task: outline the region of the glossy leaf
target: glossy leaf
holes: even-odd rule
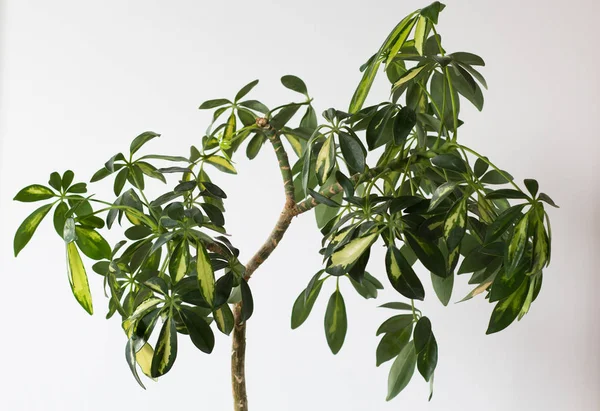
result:
[[[254,80],[243,87],[239,90],[235,97],[234,101],[237,102],[240,100],[250,92],[259,82],[259,80]]]
[[[385,334],[379,343],[376,350],[376,367],[392,359],[397,356],[409,341],[412,333],[412,324],[399,331]]]
[[[286,75],[281,78],[281,82],[285,87],[289,89],[308,96],[306,84],[300,78],[293,75]]]
[[[432,159],[431,162],[438,167],[452,171],[460,173],[466,173],[467,171],[464,161],[459,157],[449,154],[440,154]]]
[[[491,334],[502,330],[509,326],[516,318],[524,305],[526,299],[529,286],[529,279],[527,278],[513,294],[497,303],[492,313],[486,334]]]
[[[212,165],[221,171],[226,173],[233,174],[238,174],[235,168],[231,162],[222,156],[212,155],[205,159],[205,162]]]
[[[412,299],[423,300],[425,295],[425,291],[421,282],[400,251],[394,246],[392,245],[388,247],[385,260],[387,274],[391,284],[399,293],[408,298]]]
[[[379,235],[375,233],[361,237],[355,238],[343,247],[332,254],[330,259],[332,264],[327,267],[327,272],[336,275],[341,275],[347,272],[352,264],[356,262],[361,255],[370,247]]]
[[[214,335],[212,330],[204,318],[199,315],[194,311],[186,306],[182,306],[180,311],[181,317],[188,331],[193,344],[200,350],[205,353],[210,354],[214,348],[215,340]]]
[[[108,243],[97,231],[76,225],[75,229],[77,246],[86,256],[94,260],[110,259],[111,255],[111,248]]]
[[[510,274],[514,271],[521,260],[522,256],[523,256],[528,239],[529,221],[529,214],[525,214],[516,225],[508,246],[506,257],[506,269]]]
[[[199,288],[202,295],[205,300],[210,306],[214,306],[215,290],[215,278],[213,268],[205,247],[200,243],[197,248],[197,264],[196,269]]]
[[[349,169],[353,173],[359,173],[364,171],[365,167],[365,150],[360,141],[356,136],[346,133],[340,131],[339,138],[340,149]]]
[[[74,242],[71,242],[66,245],[67,249],[67,269],[69,281],[73,293],[76,299],[83,308],[91,315],[93,312],[92,298],[85,269],[78,250]]]
[[[331,296],[328,303],[325,315],[324,325],[327,342],[333,354],[337,354],[340,350],[344,342],[347,330],[347,321],[345,303],[342,295],[337,289]]]
[[[415,112],[411,107],[405,106],[397,112],[394,122],[393,129],[394,143],[399,146],[403,144],[415,126],[417,121],[417,117]]]
[[[53,191],[49,188],[45,186],[37,184],[33,184],[35,185],[30,185],[20,190],[14,198],[15,201],[26,202],[32,202],[39,201],[51,198],[55,195]]]
[[[31,239],[37,228],[52,207],[52,203],[39,208],[29,215],[22,223],[16,231],[13,244],[14,244],[14,254],[15,258]]]
[[[433,194],[429,204],[428,212],[431,212],[453,192],[457,186],[457,182],[447,182],[437,187]]]
[[[429,241],[410,232],[406,232],[406,239],[408,244],[417,256],[421,263],[434,274],[444,278],[449,274],[446,268],[446,265],[444,257],[439,248],[434,244]]]
[[[310,314],[322,287],[323,281],[319,279],[315,284],[315,285],[302,291],[295,301],[292,311],[291,322],[291,328],[295,329],[304,323]],[[307,296],[305,291],[309,291]]]
[[[159,377],[167,373],[172,367],[176,359],[177,353],[177,334],[175,321],[171,315],[169,315],[163,325],[160,332],[157,342],[154,355],[151,366],[151,375],[155,378]]]
[[[130,153],[133,154],[139,150],[144,144],[150,140],[160,136],[160,134],[153,132],[149,131],[141,134],[136,137],[132,142],[130,146]]]
[[[212,100],[208,100],[202,103],[199,107],[199,109],[210,109],[219,107],[227,104],[231,104],[230,100],[224,99],[214,99]]]
[[[315,169],[320,184],[323,185],[328,178],[335,165],[335,146],[333,134],[326,139],[321,148],[317,156]]]
[[[437,343],[431,328],[431,321],[426,317],[421,317],[415,326],[414,335],[414,344],[417,355],[417,368],[426,381],[429,381],[435,370],[438,358],[438,350]]]

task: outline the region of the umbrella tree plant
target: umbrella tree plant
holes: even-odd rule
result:
[[[405,17],[361,68],[362,77],[346,110],[329,108],[318,117],[304,81],[290,74],[280,78],[283,86],[297,93],[297,100],[270,108],[258,100],[246,98],[259,81],[247,83],[232,99],[222,98],[205,101],[199,109],[213,111],[212,121],[204,137],[191,147],[189,156],[141,154],[159,134],[147,131],[134,138],[127,152],[116,153],[91,177],[91,183],[112,179],[115,198],[103,200],[89,193],[87,183],[75,180],[73,171],[51,173],[48,185],[35,184],[25,187],[15,196],[16,201],[45,203],[23,220],[14,237],[15,256],[27,245],[41,222],[49,214],[66,250],[68,280],[76,300],[91,315],[94,309],[83,256],[95,261],[91,269],[103,277],[108,303],[108,318],[119,316],[125,336],[125,358],[137,382],[143,387],[142,374],[155,379],[170,371],[176,360],[178,344],[188,337],[201,352],[212,353],[216,332],[232,336],[232,380],[235,411],[247,410],[245,369],[245,331],[254,306],[249,280],[277,246],[295,218],[314,211],[322,236],[323,263],[293,304],[290,326],[299,327],[308,317],[325,284],[332,289],[324,315],[325,339],[334,355],[343,347],[347,326],[346,308],[338,282],[347,280],[363,298],[375,298],[384,284],[397,290],[399,300],[381,305],[395,313],[379,327],[380,342],[375,353],[377,366],[392,360],[388,382],[388,401],[403,391],[416,371],[432,385],[439,352],[430,319],[414,303],[425,298],[423,281],[430,280],[439,300],[446,306],[450,299],[456,275],[469,274],[474,288],[463,300],[482,294],[494,305],[487,333],[499,332],[527,313],[541,289],[543,269],[550,263],[550,225],[546,206],[556,206],[533,179],[525,179],[522,186],[507,172],[457,139],[462,126],[460,106],[469,102],[481,111],[486,81],[476,67],[484,66],[483,59],[469,52],[446,52],[436,28],[443,4],[436,2]],[[266,146],[275,150],[286,199],[278,220],[269,237],[248,262],[240,261],[234,238],[227,236],[224,215],[225,191],[209,178],[216,172],[236,174],[234,159],[243,148],[251,160]],[[381,70],[391,84],[391,96],[381,103],[364,107],[372,84]],[[367,271],[371,248],[376,244],[384,245],[387,278],[376,278]],[[144,187],[156,180],[168,187],[161,196],[149,199]],[[100,233],[114,228],[123,232],[123,239],[111,246]]]

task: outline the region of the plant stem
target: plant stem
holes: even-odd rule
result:
[[[232,341],[231,371],[232,391],[234,402],[234,411],[248,411],[248,404],[246,387],[245,366],[246,332],[246,322],[241,323],[242,314],[241,311],[241,303],[237,303],[234,308],[234,325]]]

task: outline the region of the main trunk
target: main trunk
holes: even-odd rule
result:
[[[242,318],[241,307],[241,303],[237,303],[234,308],[234,325],[232,341],[231,373],[234,404],[234,411],[247,411],[248,407],[245,372],[246,326],[246,322],[241,323]]]

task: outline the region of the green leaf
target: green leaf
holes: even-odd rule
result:
[[[325,315],[324,325],[327,342],[333,354],[337,354],[343,345],[347,330],[347,321],[345,305],[343,297],[339,290],[336,290],[331,296],[328,303]]]
[[[73,171],[69,170],[68,170],[63,173],[61,184],[61,187],[65,190],[70,186],[73,181],[74,177],[74,175]]]
[[[264,114],[268,113],[269,109],[262,103],[260,101],[254,100],[248,100],[243,102],[239,103],[239,105]]]
[[[110,259],[111,255],[111,248],[108,243],[97,231],[80,226],[75,226],[76,242],[79,248],[86,256],[94,260]]]
[[[238,174],[235,168],[230,161],[223,157],[215,155],[213,155],[205,159],[206,162],[214,166],[221,171],[231,174]]]
[[[254,80],[243,87],[239,90],[235,97],[234,102],[237,102],[250,92],[259,82],[259,80]]]
[[[399,146],[403,144],[410,133],[416,124],[417,118],[415,111],[411,107],[406,106],[400,109],[395,118],[393,128],[394,143]]]
[[[485,66],[484,60],[480,57],[474,54],[466,52],[456,52],[448,55],[448,56],[461,63],[473,66]]]
[[[26,218],[16,231],[14,239],[14,254],[15,258],[31,239],[37,228],[43,219],[52,208],[53,204],[48,204],[37,209]]]
[[[312,106],[308,106],[306,111],[300,122],[300,127],[304,127],[312,131],[313,130],[317,128],[318,124],[316,113],[313,107]]]
[[[352,97],[348,111],[351,114],[358,112],[363,106],[381,63],[381,57],[386,54],[395,54],[401,47],[409,33],[410,29],[406,30],[408,25],[412,26],[414,23],[414,12],[401,21],[391,32],[376,54],[370,60],[356,89]],[[392,47],[391,53],[389,48]]]
[[[256,134],[250,141],[247,147],[246,152],[247,157],[251,160],[255,158],[258,154],[262,146],[265,141],[265,136],[261,134]]]
[[[378,345],[376,351],[376,367],[392,359],[397,356],[409,341],[412,333],[412,324],[399,331],[385,334]]]
[[[320,184],[323,185],[328,178],[335,165],[335,147],[334,138],[331,134],[325,141],[322,146],[317,156],[315,170]]]
[[[137,136],[132,142],[130,146],[130,154],[132,155],[140,149],[144,144],[150,140],[160,136],[160,134],[154,132],[148,131]]]
[[[406,239],[408,244],[417,256],[421,263],[434,274],[444,278],[449,274],[446,268],[445,258],[438,247],[434,244],[410,232],[406,231]]]
[[[133,346],[132,340],[129,338],[126,344],[125,352],[126,360],[134,377],[140,386],[144,389],[146,389],[140,378],[138,374],[135,356],[135,352]]]
[[[333,275],[341,275],[347,272],[353,263],[355,263],[358,259],[375,241],[377,239],[378,233],[374,233],[363,237],[355,238],[343,247],[332,254],[330,259],[331,263],[327,268],[327,272]]]
[[[286,75],[281,78],[281,82],[285,87],[289,89],[305,95],[308,97],[307,88],[305,82],[299,78],[293,75]]]
[[[73,293],[76,299],[83,308],[91,315],[93,314],[93,309],[92,298],[85,269],[79,253],[74,242],[71,242],[66,245],[67,249],[67,269],[69,282]]]
[[[26,202],[32,202],[39,201],[51,198],[55,195],[53,191],[49,188],[43,185],[33,184],[35,185],[30,185],[20,190],[14,198],[15,201]]]
[[[486,172],[490,165],[480,158],[478,158],[475,163],[474,168],[474,172],[475,176],[479,178],[480,177]]]
[[[202,352],[209,354],[213,351],[215,340],[213,332],[209,325],[204,318],[191,309],[185,306],[181,306],[180,315],[188,331],[193,344]]]
[[[550,253],[550,241],[543,224],[543,220],[538,218],[535,222],[535,229],[533,239],[533,257],[530,272],[534,274],[542,270],[546,266],[549,261]]]
[[[365,161],[365,150],[359,139],[354,135],[342,132],[339,132],[339,143],[342,154],[350,171],[353,173],[360,173],[364,171],[366,162]]]
[[[242,299],[242,321],[244,322],[248,320],[252,315],[254,306],[253,299],[250,288],[244,278],[242,278],[240,283],[240,287]]]
[[[216,323],[219,330],[226,335],[229,335],[233,329],[234,325],[234,319],[233,314],[228,304],[224,304],[212,313]]]
[[[439,14],[446,6],[438,1],[436,1],[428,6],[420,10],[420,15],[425,17],[435,24],[438,24],[438,20]]]
[[[175,321],[171,315],[169,315],[163,325],[158,338],[154,355],[152,360],[151,369],[151,374],[154,379],[167,373],[171,368],[176,360],[177,352],[177,334]]]
[[[396,358],[390,370],[388,378],[388,391],[386,399],[388,402],[395,397],[408,385],[414,373],[415,366],[417,361],[417,357],[414,346],[414,343],[411,341],[405,345],[400,353]]]
[[[199,243],[197,249],[197,265],[196,269],[197,273],[197,278],[200,291],[203,297],[210,306],[214,306],[215,292],[215,278],[213,268],[207,252],[204,246]]]
[[[382,323],[378,329],[375,335],[379,335],[387,333],[393,333],[398,332],[409,326],[413,326],[412,325],[414,318],[412,314],[402,314],[400,315],[392,316]]]
[[[490,334],[501,331],[509,326],[515,319],[521,310],[526,300],[529,286],[529,277],[527,277],[525,281],[522,282],[520,287],[515,292],[505,299],[497,303],[492,313],[486,334]]]
[[[512,276],[512,273],[517,267],[520,262],[525,250],[528,240],[529,218],[529,214],[524,214],[516,225],[508,246],[508,249],[506,255],[506,262],[505,264],[507,272]]]
[[[56,208],[54,212],[53,219],[54,226],[57,233],[62,239],[64,232],[64,228],[66,220],[67,219],[66,214],[69,208],[65,202],[61,201]]]
[[[311,189],[308,189],[310,196],[314,198],[319,204],[322,204],[331,207],[340,207],[340,204],[339,204],[332,199],[325,196]]]
[[[392,91],[399,89],[402,85],[407,83],[417,77],[426,66],[418,66],[413,68],[412,68],[404,73],[394,84],[392,88]]]
[[[448,212],[445,219],[443,228],[444,232],[444,236],[448,249],[450,253],[456,249],[460,245],[466,231],[467,219],[467,198],[465,197],[455,202],[455,203]]]
[[[454,155],[448,154],[442,154],[433,158],[431,161],[435,166],[452,171],[460,173],[466,173],[467,171],[465,163],[463,159]]]
[[[490,192],[486,196],[486,198],[491,200],[494,199],[529,199],[529,197],[524,193],[520,191],[513,189],[501,189]]]
[[[399,250],[395,246],[390,245],[387,250],[385,261],[387,274],[391,284],[399,293],[408,298],[412,299],[423,300],[425,295],[425,291],[421,282],[410,265]]]
[[[49,185],[53,188],[58,191],[60,191],[62,187],[62,179],[59,173],[57,172],[52,172],[49,179]]]
[[[175,162],[183,162],[187,163],[190,161],[185,157],[180,156],[158,155],[152,154],[150,155],[146,155],[139,158],[139,160],[151,159],[155,159],[168,161]]]
[[[187,240],[183,240],[176,246],[171,255],[169,262],[169,272],[173,283],[177,283],[184,277],[188,270],[190,259],[188,244]]]
[[[432,211],[452,193],[458,184],[455,182],[447,182],[437,187],[433,194],[427,211],[430,212]]]
[[[310,288],[303,290],[295,301],[292,311],[291,320],[291,328],[295,329],[304,323],[310,314],[323,285],[324,280],[318,280],[310,289],[309,293],[306,296],[306,292]]]
[[[537,181],[534,179],[526,179],[525,178],[524,183],[527,189],[532,196],[533,197],[535,197],[539,189],[539,185]]]
[[[525,205],[526,204],[520,204],[511,207],[507,209],[501,214],[497,218],[489,227],[486,233],[485,242],[486,244],[490,244],[502,236],[509,228],[512,224],[518,217],[522,215],[522,211]]]
[[[552,207],[559,208],[559,206],[555,204],[555,203],[548,195],[544,193],[540,193],[538,197],[541,201],[543,201],[552,206]]]
[[[227,104],[231,104],[231,101],[230,101],[226,99],[214,99],[212,100],[208,100],[202,103],[199,107],[199,109],[203,110],[204,109],[210,109],[222,106]]]
[[[409,304],[401,302],[388,302],[390,303],[386,303],[379,306],[381,308],[386,308],[398,310],[403,310],[412,311],[412,307],[411,304]],[[420,310],[414,309],[418,312]]]
[[[414,344],[417,355],[417,368],[426,381],[429,381],[435,370],[438,358],[438,350],[437,343],[431,328],[431,321],[426,317],[421,317],[415,326],[414,335]]]
[[[511,175],[504,171],[501,173],[496,170],[491,170],[484,175],[480,179],[481,182],[487,184],[503,184],[507,183],[513,179]]]
[[[447,306],[451,298],[454,282],[454,275],[451,275],[445,278],[440,277],[431,273],[431,279],[434,290],[438,298],[443,305]]]
[[[417,20],[414,37],[415,43],[415,48],[419,55],[423,56],[423,47],[425,39],[427,23],[427,19],[423,16],[419,16]]]
[[[525,279],[526,267],[525,265],[521,265],[515,272],[510,272],[502,268],[496,275],[492,285],[489,297],[489,302],[494,302],[502,300],[506,298],[518,290],[521,284]]]
[[[128,168],[124,168],[116,175],[115,179],[114,184],[113,190],[114,188],[114,195],[119,196],[126,182],[129,175],[129,170]]]
[[[270,122],[271,126],[277,130],[281,130],[291,119],[296,113],[301,105],[296,104],[292,104],[284,107],[274,116],[271,118]]]

